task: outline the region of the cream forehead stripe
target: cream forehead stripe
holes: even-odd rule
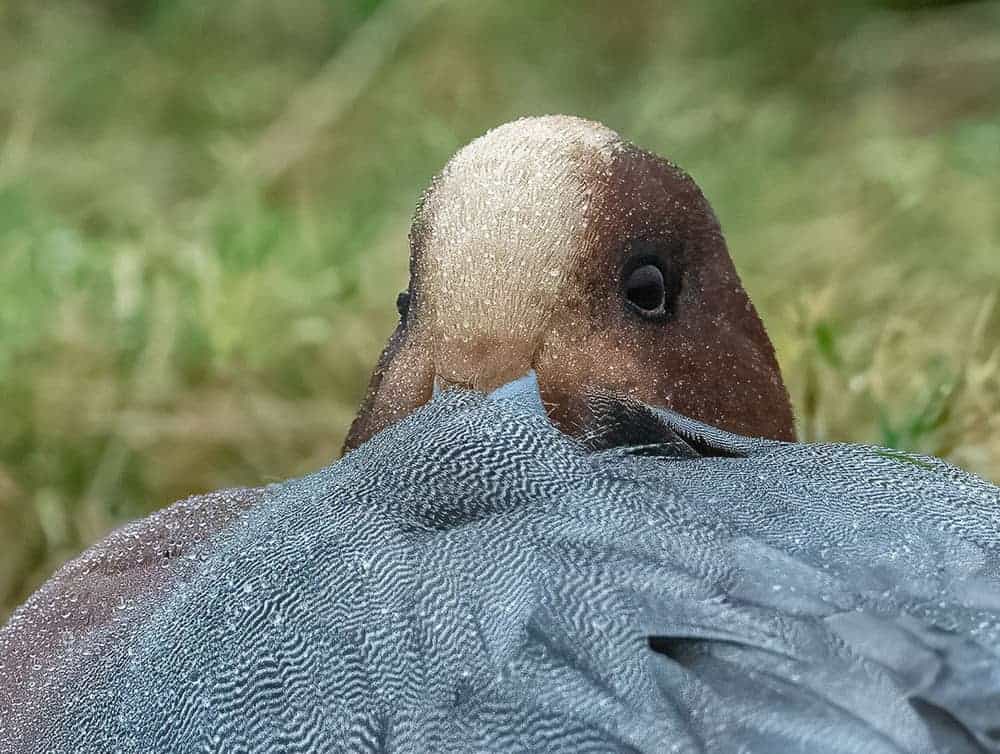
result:
[[[444,342],[490,339],[532,342],[544,326],[549,312],[569,272],[585,252],[587,213],[594,181],[609,170],[614,149],[621,142],[616,133],[597,123],[561,115],[524,119],[498,127],[466,146],[449,162],[428,193],[420,216],[425,228],[421,273],[421,314]]]

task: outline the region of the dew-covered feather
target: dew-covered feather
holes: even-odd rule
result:
[[[328,468],[304,478],[219,498],[231,501],[163,579],[138,571],[122,608],[112,601],[99,622],[79,617],[93,609],[79,563],[66,566],[0,633],[4,663],[0,750],[76,752],[548,751],[553,752],[774,751],[924,752],[998,751],[1000,738],[1000,493],[996,487],[941,462],[870,447],[749,441],[649,408],[595,403],[597,421],[628,421],[643,409],[650,447],[682,441],[686,452],[635,452],[605,443],[598,450],[559,434],[516,389],[499,401],[451,391]],[[70,637],[45,643],[29,660],[10,649],[29,645],[42,615],[67,611]],[[115,546],[113,537],[82,558],[91,560]],[[172,508],[182,528],[194,512]],[[142,540],[150,523],[132,525]],[[590,437],[615,437],[603,426]]]

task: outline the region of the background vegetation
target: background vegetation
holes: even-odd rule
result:
[[[200,0],[28,0],[0,4],[0,574],[0,617],[57,565],[117,524],[194,492],[283,478],[320,467],[335,456],[379,348],[394,322],[394,294],[406,285],[406,230],[418,192],[455,149],[491,126],[523,114],[570,112],[604,121],[637,143],[674,158],[695,176],[717,208],[739,268],[775,340],[806,439],[864,441],[938,454],[990,478],[1000,479],[1000,10],[996,3],[932,5],[735,0],[538,2],[526,0],[328,0],[204,2]]]

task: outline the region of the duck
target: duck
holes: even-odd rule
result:
[[[349,751],[1000,752],[1000,488],[936,459],[870,446],[796,443],[770,414],[731,394],[700,400],[685,398],[690,371],[656,380],[624,370],[569,383],[550,367],[546,350],[570,345],[544,335],[492,341],[501,357],[477,349],[464,319],[453,332],[439,329],[450,283],[437,286],[424,261],[413,266],[409,304],[382,357],[342,459],[301,479],[192,497],[116,531],[55,574],[0,630],[0,752]],[[465,238],[436,193],[460,171],[454,160],[423,197],[410,247],[431,254],[433,233]],[[589,313],[619,309],[633,325],[635,342],[660,343],[669,320],[648,320],[629,310],[629,266],[617,256],[611,282]],[[716,327],[744,345],[766,366],[767,336],[745,322]],[[399,368],[421,342],[432,352],[410,382]],[[576,140],[602,132],[600,126],[559,118]],[[544,321],[556,327],[558,308],[575,294],[561,286]],[[506,147],[494,156],[497,171],[510,156],[517,177],[528,169]],[[486,293],[468,327],[494,316]],[[754,390],[773,385],[777,367],[759,372]],[[625,345],[614,360],[641,366]],[[507,324],[534,322],[525,310]],[[517,356],[520,376],[502,366]],[[540,163],[559,162],[543,148]],[[739,316],[760,322],[747,305]],[[492,143],[518,141],[513,132]]]

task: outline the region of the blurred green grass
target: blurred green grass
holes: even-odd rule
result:
[[[734,258],[778,348],[805,439],[873,442],[936,454],[990,478],[1000,479],[1000,98],[1000,8],[992,2],[913,8],[906,3],[600,2],[553,3],[375,0],[225,3],[89,0],[0,4],[0,365],[0,616],[57,566],[115,525],[191,493],[297,475],[333,459],[394,317],[393,296],[406,284],[408,223],[417,194],[455,149],[493,125],[526,114],[567,112],[597,119],[685,166],[705,189],[723,222]]]

